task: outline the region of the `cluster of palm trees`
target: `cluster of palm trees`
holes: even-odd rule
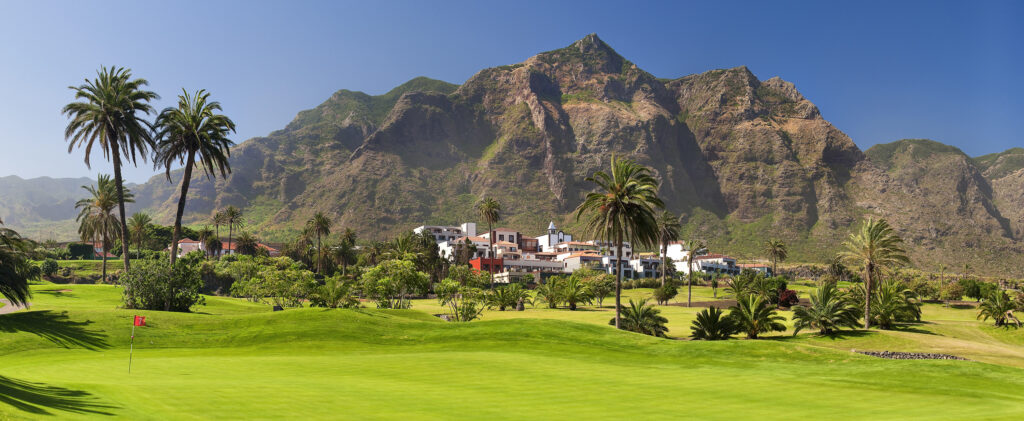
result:
[[[123,186],[122,167],[126,164],[137,165],[138,160],[146,161],[150,155],[156,167],[163,167],[169,182],[171,168],[176,164],[184,166],[171,246],[170,261],[175,262],[181,231],[181,224],[192,174],[197,164],[207,177],[226,176],[231,170],[227,159],[233,142],[226,137],[235,130],[235,124],[227,117],[218,113],[221,109],[220,103],[209,100],[209,94],[204,89],[191,94],[183,90],[176,107],[169,107],[158,113],[152,124],[145,117],[156,112],[150,102],[159,98],[157,94],[145,89],[149,81],[133,76],[130,69],[119,67],[101,67],[94,79],[86,79],[82,85],[69,87],[74,91],[75,102],[66,105],[62,111],[70,120],[65,130],[69,154],[76,148],[84,148],[85,164],[90,167],[91,152],[97,147],[112,162],[114,175],[112,184],[107,180],[108,187],[97,185],[95,195],[112,195],[98,211],[105,211],[107,216],[100,215],[92,205],[80,207],[80,234],[108,238],[113,230],[118,233],[113,236],[128,245],[130,237],[125,212],[125,203],[131,203],[130,192]],[[124,270],[130,270],[130,255],[123,252]],[[112,215],[111,200],[118,208],[118,215]]]
[[[21,306],[27,305],[31,292],[28,286],[28,281],[39,277],[39,268],[28,259],[29,243],[16,232],[2,226],[4,221],[0,220],[0,295],[7,299],[11,304]]]

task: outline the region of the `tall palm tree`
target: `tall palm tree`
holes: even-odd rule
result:
[[[488,225],[489,253],[490,263],[488,264],[490,276],[490,288],[493,289],[494,279],[494,241],[493,224],[500,220],[501,205],[494,199],[489,197],[483,199],[477,203],[476,208],[481,218],[485,220]]]
[[[214,239],[215,232],[207,225],[203,225],[200,229],[196,230],[197,240],[204,246],[207,258],[210,256],[209,249],[208,247],[205,247],[208,243]]]
[[[353,243],[343,238],[333,249],[332,256],[337,264],[341,265],[343,275],[348,275],[348,266],[355,263],[357,259],[357,251]]]
[[[137,256],[141,256],[142,245],[145,240],[146,234],[146,228],[152,221],[151,217],[146,213],[138,212],[133,214],[129,220],[128,226],[132,240],[137,244]],[[126,252],[128,247],[124,247]]]
[[[659,214],[657,221],[658,225],[658,234],[661,247],[661,254],[662,260],[661,269],[661,286],[664,287],[667,273],[667,266],[666,262],[667,256],[667,249],[670,242],[676,240],[679,236],[679,232],[681,228],[678,218],[669,211],[666,210]]]
[[[865,306],[864,310],[865,324],[865,329],[869,329],[871,325],[871,299],[873,288],[873,282],[880,277],[883,269],[897,267],[910,262],[902,245],[902,239],[891,227],[885,219],[876,220],[869,218],[862,226],[859,231],[850,234],[849,240],[843,243],[844,250],[840,254],[844,261],[863,268],[865,278]]]
[[[212,216],[210,222],[214,225],[215,235],[217,239],[220,239],[219,232],[219,227],[222,225],[226,225],[227,219],[225,213],[221,211],[216,211]]]
[[[109,175],[99,174],[95,186],[81,186],[89,193],[89,197],[78,200],[75,206],[79,211],[76,221],[80,224],[79,233],[83,241],[90,241],[101,240],[102,278],[105,284],[107,280],[107,267],[106,263],[110,240],[119,237],[120,232],[118,228],[121,224],[117,216],[113,214],[114,208],[118,206],[118,188]],[[130,203],[134,202],[134,197],[129,189],[124,189],[121,195],[124,201]],[[123,237],[121,241],[124,253],[127,256],[127,237]]]
[[[172,237],[170,260],[172,266],[177,256],[178,243],[181,233],[181,223],[193,170],[197,162],[201,163],[201,167],[207,178],[215,177],[217,172],[223,177],[231,171],[228,159],[233,142],[226,137],[235,130],[235,125],[231,119],[217,112],[222,110],[218,101],[209,101],[209,94],[204,90],[199,90],[192,96],[185,90],[179,97],[177,108],[167,107],[158,116],[155,122],[157,143],[154,161],[157,167],[164,166],[167,179],[171,181],[171,167],[176,164],[184,166]]]
[[[34,271],[34,266],[26,256],[29,245],[16,231],[2,227],[4,221],[0,220],[0,294],[13,305],[20,306],[26,306],[32,294],[27,282],[38,277],[38,272]]]
[[[241,210],[230,204],[224,211],[224,220],[229,229],[228,244],[227,250],[232,250],[232,243],[233,229],[241,223],[243,214]]]
[[[330,236],[332,223],[331,219],[329,218],[321,212],[317,212],[307,221],[306,226],[310,233],[316,236],[317,244],[317,273],[320,274],[322,269],[323,254],[322,249],[321,237]]]
[[[650,169],[625,159],[617,159],[613,156],[610,163],[611,172],[598,171],[586,180],[597,184],[598,191],[588,193],[583,202],[576,208],[576,220],[586,217],[584,229],[588,234],[598,238],[604,239],[606,243],[613,241],[617,249],[616,258],[616,314],[614,319],[616,328],[621,328],[621,291],[623,244],[627,240],[635,247],[653,245],[658,239],[658,226],[655,214],[655,208],[664,208],[664,204],[657,194],[658,182],[652,175]]]
[[[125,213],[125,194],[121,169],[123,158],[135,166],[138,157],[145,161],[150,149],[154,147],[149,123],[142,118],[155,110],[148,102],[160,98],[156,93],[142,89],[149,83],[144,79],[133,79],[130,69],[118,67],[101,67],[94,80],[86,79],[84,85],[68,87],[75,91],[75,99],[80,101],[67,104],[61,111],[71,119],[65,130],[65,137],[69,144],[69,154],[76,147],[85,147],[85,164],[91,168],[90,161],[91,152],[97,144],[103,152],[104,157],[112,160],[119,212],[121,239],[129,238]],[[122,253],[125,272],[131,267],[129,253]]]
[[[788,256],[788,250],[786,244],[782,241],[778,239],[769,239],[764,246],[764,251],[772,261],[772,276],[778,276],[777,265],[779,261],[785,260]]]
[[[696,257],[707,252],[707,246],[702,240],[696,239],[689,239],[684,244],[684,246],[688,252],[687,254],[688,288],[688,292],[687,307],[690,307],[692,303],[692,286],[696,272],[693,266],[693,263]]]

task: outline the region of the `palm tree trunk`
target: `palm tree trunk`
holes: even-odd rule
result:
[[[227,250],[229,251],[231,250],[232,240],[233,228],[234,224],[232,220],[228,222],[229,226],[229,238]]]
[[[692,301],[692,284],[694,276],[694,270],[692,266],[692,255],[695,251],[690,251],[690,255],[688,257],[688,270],[689,268],[688,275],[688,292],[687,307],[691,307]]]
[[[872,295],[871,290],[872,284],[873,266],[872,262],[866,265],[867,271],[866,270],[865,288],[866,292],[865,303],[865,316],[864,314],[865,330],[870,329],[871,324],[870,311],[871,297]]]
[[[615,324],[616,329],[620,329],[621,297],[621,285],[622,275],[621,260],[623,244],[621,233],[617,236],[616,275],[616,288],[615,297],[616,301]]]
[[[186,163],[181,184],[181,189],[180,196],[178,201],[171,246],[170,261],[171,265],[175,264],[178,250],[178,243],[181,233],[181,222],[187,198],[187,193],[190,183],[195,154],[194,150],[189,152]]]
[[[318,252],[317,257],[318,261],[317,262],[317,274],[320,274],[322,269],[322,261],[323,257],[321,243],[321,237],[319,231],[317,233],[317,248]]]
[[[667,270],[666,264],[667,244],[662,244],[662,263],[661,267],[662,271],[661,287],[664,289]]]
[[[122,244],[123,246],[128,237],[128,233],[125,216],[125,211],[123,185],[120,154],[117,141],[115,140],[110,142],[113,160],[114,174],[118,201],[120,220],[119,220]],[[130,267],[130,258],[129,253],[123,251],[124,269],[126,273]]]
[[[102,281],[105,285],[107,283],[107,279],[106,250],[107,236],[105,232],[102,236],[101,250],[102,268]]]
[[[494,286],[494,235],[495,235],[492,229],[492,222],[488,219],[489,241],[489,254],[490,259],[489,262],[490,284],[490,289],[493,290]]]

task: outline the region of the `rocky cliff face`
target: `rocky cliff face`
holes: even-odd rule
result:
[[[760,81],[745,67],[712,71],[671,80],[655,78],[618,54],[593,34],[565,48],[536,55],[518,64],[482,70],[460,86],[418,77],[380,97],[342,90],[313,110],[302,111],[285,129],[243,143],[232,152],[232,173],[227,180],[210,181],[197,175],[190,193],[187,220],[202,221],[216,208],[232,204],[246,209],[252,228],[278,240],[298,231],[309,216],[320,210],[367,238],[381,238],[423,223],[453,223],[476,218],[471,206],[480,197],[493,196],[503,203],[504,223],[538,235],[550,218],[572,229],[572,211],[591,186],[583,179],[606,165],[612,155],[626,156],[651,167],[662,182],[661,192],[670,210],[683,214],[687,235],[704,237],[720,250],[754,258],[768,236],[788,239],[794,259],[815,260],[826,257],[864,215],[889,217],[908,239],[915,259],[924,265],[970,261],[974,267],[989,266],[990,253],[1019,253],[1024,212],[1012,205],[1024,197],[1021,152],[972,160],[953,148],[931,142],[905,141],[861,151],[848,137],[822,118],[816,106],[801,95],[793,84],[777,78]],[[149,208],[169,222],[177,187],[159,177],[136,189],[140,208]]]

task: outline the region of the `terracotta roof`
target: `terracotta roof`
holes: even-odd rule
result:
[[[720,254],[708,254],[706,255],[697,256],[693,259],[696,260],[717,259],[734,259],[731,257],[726,255]]]
[[[191,238],[184,238],[178,241],[179,244],[190,243],[199,243],[199,241],[190,239]]]
[[[574,252],[565,258],[584,257],[593,257],[598,258],[602,257],[601,255],[595,252],[591,251],[584,251],[580,252]]]
[[[493,244],[497,245],[516,246],[516,245],[517,244],[506,241],[498,241]]]
[[[466,238],[470,239],[470,241],[486,243],[490,241],[486,238],[478,236],[459,236],[461,237],[457,237],[455,241],[461,242],[465,241]]]

